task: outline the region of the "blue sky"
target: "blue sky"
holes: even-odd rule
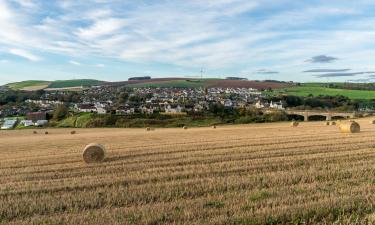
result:
[[[130,76],[149,75],[153,77],[172,76],[198,76],[202,67],[205,77],[241,76],[251,79],[271,79],[301,81],[375,81],[375,0],[308,0],[304,1],[286,0],[120,0],[0,0],[0,84],[22,80],[39,79],[44,80],[90,78],[105,80],[125,80]]]

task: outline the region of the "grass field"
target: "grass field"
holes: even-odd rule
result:
[[[361,119],[362,132],[358,134],[340,134],[336,126],[324,126],[322,122],[301,123],[299,127],[293,128],[287,123],[261,124],[212,128],[170,129],[158,129],[148,132],[143,129],[77,129],[77,135],[69,135],[71,129],[49,129],[49,135],[44,135],[44,130],[39,130],[36,136],[29,130],[0,132],[0,224],[189,224],[303,224],[373,224],[375,220],[375,149],[374,145],[375,125],[370,125],[367,119]],[[82,162],[81,151],[89,142],[98,142],[107,146],[107,157],[104,163],[87,165]]]
[[[32,91],[44,89],[48,88],[50,89],[63,88],[78,87],[82,86],[87,87],[94,86],[102,83],[104,82],[96,80],[88,79],[77,79],[75,80],[68,80],[52,81],[48,81],[32,80],[13,83],[7,84],[8,87],[14,90],[19,90]]]
[[[54,81],[47,87],[50,88],[62,88],[77,87],[81,86],[86,87],[94,86],[102,83],[102,81],[95,80],[89,79],[79,79],[75,80],[68,80]]]
[[[303,96],[307,96],[311,94],[314,96],[324,95],[331,96],[335,96],[340,95],[348,97],[352,99],[374,99],[375,97],[375,91],[358,90],[338,89],[324,87],[322,84],[303,84],[300,86],[298,86],[281,90],[282,93],[290,95]]]
[[[7,86],[12,89],[17,90],[29,90],[27,89],[33,90],[39,88],[43,89],[44,88],[49,87],[47,86],[51,83],[49,81],[33,80],[28,80],[30,81],[25,81],[13,83],[8,84]]]
[[[207,82],[205,80],[201,81],[199,80],[195,81],[179,80],[172,80],[170,81],[166,81],[146,83],[142,83],[130,84],[126,85],[127,87],[138,88],[148,87],[157,88],[165,88],[169,87],[182,88],[196,88],[205,87]]]

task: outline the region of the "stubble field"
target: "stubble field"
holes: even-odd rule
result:
[[[29,130],[0,132],[0,224],[188,224],[299,224],[373,224],[375,220],[375,125],[370,125],[367,119],[358,120],[361,125],[362,132],[358,134],[341,134],[336,126],[324,126],[323,122],[303,123],[294,129],[285,123],[217,127],[219,128],[159,129],[148,132],[144,129],[78,129],[76,135],[70,135],[71,129],[50,129],[47,136],[42,129],[36,135]],[[82,162],[81,153],[86,144],[93,142],[104,144],[107,148],[107,157],[104,163],[87,165]]]

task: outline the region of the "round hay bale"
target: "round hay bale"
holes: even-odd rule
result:
[[[337,124],[336,123],[335,121],[331,121],[330,124],[331,125],[333,126]]]
[[[187,126],[183,126],[183,129],[186,130],[189,128]]]
[[[33,131],[33,134],[37,134],[37,131]]]
[[[329,120],[328,122],[327,120],[325,123],[326,126],[329,126],[330,124]]]
[[[375,120],[371,120],[370,123],[371,124],[375,124]]]
[[[96,163],[101,162],[104,160],[105,156],[105,147],[102,145],[94,143],[93,143],[86,146],[83,152],[83,159],[85,163]]]
[[[292,127],[296,127],[300,124],[298,122],[294,121],[292,121],[291,124]]]
[[[48,135],[50,133],[47,131],[45,131],[45,135]]]
[[[71,131],[70,134],[72,135],[76,134],[76,131]]]
[[[215,129],[216,129],[216,125],[213,125],[212,128]]]
[[[152,128],[148,127],[147,126],[146,131],[151,131],[151,129]]]
[[[340,127],[340,131],[343,133],[359,133],[360,131],[360,126],[357,122],[353,121],[344,123],[341,123],[339,127]]]

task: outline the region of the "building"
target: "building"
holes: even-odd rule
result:
[[[283,110],[284,109],[281,101],[278,103],[273,103],[272,100],[269,106],[269,107],[274,109]]]
[[[31,112],[26,114],[26,120],[28,120],[34,122],[38,121],[39,120],[47,120],[47,113],[45,112]]]
[[[32,120],[23,120],[19,123],[22,125],[26,127],[33,126],[34,126],[34,124]]]
[[[17,120],[5,120],[2,126],[1,127],[2,130],[10,129],[14,128],[17,122]]]
[[[94,113],[92,112],[97,112],[97,109],[94,104],[81,104],[77,106],[78,111],[81,112],[89,112]]]

